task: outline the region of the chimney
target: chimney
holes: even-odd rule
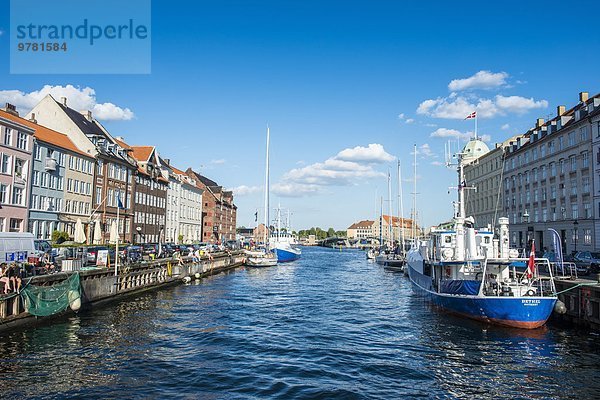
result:
[[[579,95],[579,101],[582,103],[586,102],[588,100],[589,94],[588,92],[580,92]]]
[[[541,127],[544,123],[544,119],[542,118],[538,118],[536,123],[536,127]]]
[[[30,119],[29,117],[29,121],[34,123],[37,124],[37,121],[35,117],[35,113],[32,113]]]
[[[61,101],[62,105],[65,105],[63,106],[67,107],[67,97],[61,97]]]
[[[15,116],[19,116],[19,114],[16,109],[16,108],[13,104],[7,103],[6,102],[4,109],[3,107],[3,111]]]
[[[87,120],[91,122],[93,121],[92,115],[92,111],[88,110],[84,112],[84,115]]]
[[[563,105],[561,105],[557,107],[557,116],[561,116],[565,113],[566,109],[567,108]]]
[[[166,163],[166,164],[170,166],[170,159],[166,158],[162,160]]]

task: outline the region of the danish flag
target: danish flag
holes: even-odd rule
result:
[[[473,112],[465,117],[465,121],[467,119],[473,119],[477,117],[477,114],[475,110],[474,112]]]
[[[531,279],[535,272],[535,247],[534,240],[532,240],[532,242],[530,254],[529,258],[528,263],[527,271],[526,271],[528,279]]]

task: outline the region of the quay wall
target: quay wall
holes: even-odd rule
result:
[[[559,293],[565,291],[564,293],[559,294],[559,298],[565,305],[567,312],[562,315],[553,312],[552,319],[555,321],[563,322],[574,325],[589,328],[593,330],[600,331],[600,286],[599,281],[585,280],[578,279],[576,280],[555,280],[556,288]]]
[[[242,265],[245,258],[243,252],[234,252],[230,254],[224,253],[215,254],[211,259],[204,257],[198,262],[194,263],[191,257],[184,258],[181,266],[176,260],[168,259],[162,259],[135,264],[119,266],[119,272],[116,277],[113,268],[106,268],[80,272],[81,300],[82,309],[98,306],[108,302],[120,300],[127,296],[147,290],[154,290],[166,286],[181,283],[185,277],[195,278],[197,273],[200,278],[205,277],[236,268]],[[17,293],[0,298],[0,332],[15,328],[40,324],[48,321],[57,316],[47,317],[36,317],[26,312],[22,296]],[[29,284],[41,286],[51,286],[55,283],[65,280],[72,272],[55,274],[33,277]],[[58,315],[63,315],[73,311],[68,310]]]

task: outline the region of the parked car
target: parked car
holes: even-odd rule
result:
[[[187,256],[191,253],[188,247],[188,246],[181,244],[180,245],[176,245],[174,248],[174,250],[179,252],[182,256]]]
[[[575,264],[578,276],[582,276],[589,275],[590,273],[590,263],[576,258],[574,254],[570,255],[564,256],[564,261],[567,262],[571,262]]]
[[[46,254],[52,255],[52,247],[49,241],[46,240],[36,239],[34,241],[34,246],[35,250],[41,255]]]
[[[122,261],[128,263],[135,263],[141,261],[142,257],[142,247],[135,245],[129,245],[119,252]]]
[[[588,263],[589,265],[589,272],[595,273],[600,272],[600,253],[594,253],[587,251],[580,251],[574,254],[574,259],[581,262]]]
[[[146,243],[142,245],[142,255],[151,257],[152,258],[157,258],[159,251],[158,244],[152,243]]]
[[[162,250],[164,258],[165,257],[172,257],[175,251],[174,245],[169,243],[166,243],[162,245]]]

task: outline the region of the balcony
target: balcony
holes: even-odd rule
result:
[[[45,170],[51,172],[56,171],[57,167],[57,162],[55,159],[51,158],[46,158],[45,163]]]

